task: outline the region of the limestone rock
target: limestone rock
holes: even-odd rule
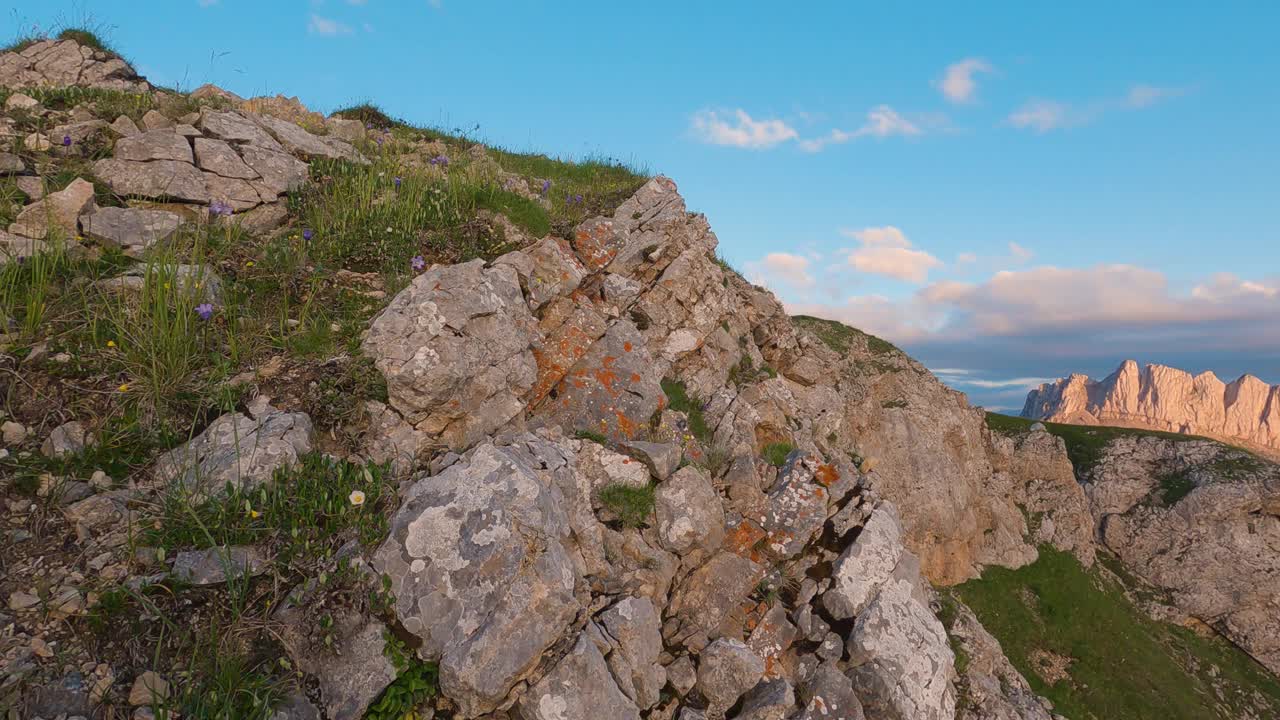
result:
[[[386,378],[390,404],[417,428],[455,449],[465,448],[519,415],[524,407],[520,397],[534,384],[536,365],[530,348],[535,336],[534,320],[526,307],[514,270],[504,266],[485,268],[483,260],[475,260],[464,264],[434,268],[415,277],[372,322],[362,346]]]
[[[866,720],[861,703],[850,679],[836,667],[835,662],[823,662],[800,688],[800,698],[803,703],[803,709],[794,720]]]
[[[1251,375],[1244,375],[1230,383],[1224,383],[1209,371],[1194,375],[1178,369],[1156,364],[1138,365],[1134,360],[1125,360],[1115,372],[1098,382],[1078,373],[1029,391],[1022,415],[1033,419],[1064,423],[1116,425],[1201,435],[1229,441],[1241,442],[1280,456],[1280,386],[1271,386]]]
[[[991,718],[1006,720],[1053,720],[1048,701],[1034,693],[1027,682],[1006,658],[997,640],[982,626],[969,608],[961,604],[957,608],[956,618],[948,632],[969,659],[963,675],[967,689],[966,701],[957,715],[958,720],[984,720]]]
[[[694,550],[709,552],[717,550],[723,540],[725,519],[720,497],[703,471],[693,466],[685,466],[657,487],[655,507],[660,538],[665,549],[682,555]]]
[[[49,86],[56,87],[76,85],[138,93],[151,92],[151,86],[126,63],[117,56],[81,45],[73,40],[41,40],[20,51],[0,54],[0,86],[15,87]]]
[[[600,615],[600,624],[614,649],[607,657],[609,667],[622,692],[643,711],[658,703],[660,692],[667,682],[667,673],[658,661],[663,649],[660,631],[661,621],[657,610],[649,598],[628,597],[616,603]]]
[[[271,133],[289,152],[306,157],[315,158],[339,159],[362,163],[369,162],[357,150],[348,143],[335,137],[313,135],[295,123],[269,115],[254,115],[248,116]]]
[[[874,598],[897,566],[903,551],[901,536],[902,532],[896,509],[892,503],[885,502],[876,507],[855,541],[846,547],[834,564],[832,576],[833,586],[822,595],[823,606],[837,620],[858,616]]]
[[[109,157],[94,163],[94,174],[108,184],[114,192],[121,195],[151,198],[166,198],[199,203],[209,203],[210,195],[203,173],[188,162],[169,160],[160,160],[148,162],[138,162]]]
[[[0,174],[14,174],[26,172],[26,165],[19,156],[6,152],[0,152]]]
[[[657,443],[636,440],[625,442],[620,445],[622,451],[641,461],[647,466],[654,477],[661,481],[666,480],[677,469],[682,458],[682,450],[679,445],[672,443]]]
[[[666,613],[675,623],[674,636],[666,638],[700,647],[732,611],[736,610],[764,577],[766,568],[748,558],[722,550],[687,576],[674,592]]]
[[[765,671],[764,661],[741,642],[722,637],[708,645],[699,655],[696,689],[714,706],[725,710],[735,704],[740,696],[759,682]]]
[[[181,581],[192,585],[201,586],[219,584],[227,581],[229,577],[247,574],[251,576],[260,574],[266,570],[267,562],[254,547],[235,546],[193,551],[182,551],[176,554],[171,575]]]
[[[112,130],[122,137],[134,137],[140,135],[142,131],[132,119],[124,115],[120,115],[116,120],[112,122],[110,126]]]
[[[103,207],[83,217],[84,233],[94,239],[119,248],[129,257],[140,258],[147,248],[170,237],[182,223],[181,216],[166,211],[135,208]]]
[[[246,164],[227,142],[215,139],[199,137],[194,139],[194,153],[196,165],[203,170],[228,178],[257,179],[259,175]]]
[[[93,440],[82,423],[78,421],[70,421],[54,428],[41,446],[41,453],[47,457],[56,458],[78,453],[84,450]]]
[[[457,703],[467,718],[494,710],[514,684],[533,668],[545,650],[561,636],[579,609],[574,597],[575,577],[564,542],[569,530],[558,489],[541,474],[541,462],[534,452],[556,454],[558,450],[532,438],[517,446],[482,444],[436,476],[419,479],[409,490],[403,505],[392,519],[390,535],[373,557],[373,567],[390,578],[397,616],[405,629],[423,639],[418,655],[440,663],[442,691]]]
[[[304,413],[277,412],[256,421],[241,413],[229,413],[214,420],[205,431],[187,443],[164,454],[157,460],[154,471],[158,479],[198,493],[217,493],[230,483],[233,487],[251,486],[270,481],[275,469],[296,463],[300,455],[310,452],[313,430],[310,418]]]
[[[201,110],[201,115],[198,125],[209,136],[221,139],[238,146],[251,146],[283,153],[285,148],[261,126],[241,113],[230,111],[217,111],[206,107]]]
[[[256,145],[241,145],[240,155],[245,165],[254,173],[254,177],[260,178],[261,187],[277,196],[297,189],[305,183],[308,177],[308,165],[287,153]]]
[[[152,671],[145,671],[135,678],[130,690],[128,698],[129,704],[136,707],[158,705],[167,700],[169,695],[169,684],[163,677]]]
[[[741,711],[735,716],[735,720],[784,720],[794,710],[795,700],[794,692],[790,683],[784,678],[778,677],[760,682],[745,695]]]
[[[114,158],[121,160],[145,162],[155,160],[165,160],[189,163],[193,163],[194,159],[191,144],[186,138],[169,129],[148,130],[136,136],[122,138],[115,143]]]
[[[557,664],[555,668],[527,691],[519,705],[520,717],[524,720],[599,720],[605,718],[621,720],[639,720],[640,715],[636,707],[617,686],[599,649],[582,633],[571,651]]]
[[[328,717],[334,720],[358,720],[363,717],[367,708],[397,676],[396,668],[385,654],[385,637],[388,630],[382,622],[350,613],[340,616],[334,624],[338,653],[328,649],[295,653],[294,657],[300,668],[317,678]]]
[[[115,292],[141,292],[145,287],[149,273],[153,281],[161,280],[165,282],[172,280],[172,284],[180,291],[192,293],[200,302],[217,303],[222,299],[222,280],[208,265],[170,265],[152,264],[134,266],[120,275],[99,281],[95,285],[104,290]]]
[[[82,179],[78,178],[61,191],[50,193],[35,203],[24,208],[15,221],[8,229],[11,233],[35,239],[45,239],[53,229],[60,233],[65,241],[75,238],[78,233],[78,219],[81,213],[92,204],[94,197],[94,188],[92,184]]]

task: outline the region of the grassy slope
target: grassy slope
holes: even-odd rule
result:
[[[1049,432],[1062,438],[1066,444],[1069,458],[1078,473],[1085,473],[1096,464],[1106,446],[1114,439],[1121,437],[1141,436],[1156,437],[1174,441],[1187,441],[1207,438],[1168,432],[1105,426],[1093,426],[1052,423],[1043,423]],[[1026,432],[1036,420],[988,412],[986,418],[988,428],[995,432],[1010,435]]]
[[[1155,621],[1131,603],[1117,577],[1097,568],[1086,571],[1072,555],[1045,547],[1037,562],[1019,569],[989,568],[982,577],[953,589],[998,640],[1010,660],[1038,692],[1054,702],[1057,712],[1073,720],[1165,720],[1245,717],[1244,709],[1252,710],[1257,717],[1280,717],[1280,682],[1241,651],[1219,637],[1204,638],[1187,629]],[[1037,650],[1070,658],[1068,677],[1051,684],[1036,672]]]

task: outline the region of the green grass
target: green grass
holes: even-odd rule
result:
[[[1184,471],[1169,473],[1159,476],[1159,488],[1161,503],[1166,506],[1172,506],[1197,488],[1188,471]]]
[[[117,52],[100,37],[97,31],[86,27],[65,27],[57,35],[58,40],[71,40],[100,52],[104,52],[119,56]]]
[[[896,354],[902,354],[902,351],[891,343],[875,336],[839,322],[805,315],[796,315],[791,318],[795,324],[812,332],[831,349],[843,354],[848,352],[859,341],[864,342],[869,352],[877,356]]]
[[[785,442],[777,442],[766,445],[762,452],[762,457],[773,466],[782,467],[786,462],[787,458],[795,448],[791,443]]]
[[[384,467],[337,461],[316,452],[303,456],[297,465],[277,470],[272,482],[253,489],[228,488],[226,493],[199,502],[180,490],[170,491],[141,537],[142,544],[167,550],[251,544],[270,548],[277,561],[286,564],[296,560],[303,562],[325,556],[346,540],[354,538],[369,546],[386,537],[389,509],[396,502],[395,489]],[[365,494],[363,505],[354,506],[349,497],[355,490]]]
[[[583,429],[575,431],[574,436],[579,439],[587,440],[603,446],[608,446],[609,442],[607,438],[603,434],[588,430]]]
[[[200,653],[194,654],[191,668],[184,673],[184,677],[170,679],[171,698],[161,707],[155,708],[156,720],[169,720],[179,717],[189,720],[225,720],[231,718],[250,720],[266,720],[282,698],[282,682],[272,674],[268,661],[254,663],[241,656],[211,652],[207,655]]]
[[[390,633],[386,633],[384,651],[397,671],[397,677],[370,706],[364,716],[364,720],[411,720],[415,717],[412,713],[420,708],[438,693],[438,666],[434,663],[427,663],[418,659],[411,649]]]
[[[358,104],[338,109],[333,112],[331,116],[352,120],[357,120],[369,127],[380,129],[387,129],[407,126],[406,122],[391,117],[378,106],[368,102]]]
[[[1038,561],[1015,571],[991,566],[982,577],[953,589],[1000,642],[1004,652],[1037,692],[1053,701],[1057,712],[1073,720],[1168,720],[1241,717],[1245,707],[1261,717],[1275,717],[1280,711],[1280,681],[1230,643],[1218,637],[1204,638],[1185,628],[1156,622],[1128,600],[1119,582],[1099,569],[1085,570],[1072,555],[1042,546]],[[1051,684],[1038,674],[1033,659],[1041,650],[1069,659],[1068,677]]]
[[[704,443],[710,443],[712,439],[712,431],[706,423],[702,410],[702,403],[689,395],[685,386],[682,382],[671,379],[663,379],[661,385],[668,402],[668,406],[671,410],[684,413],[687,418],[690,432],[700,441]]]
[[[653,511],[655,503],[655,486],[651,484],[646,486],[640,487],[617,483],[603,487],[599,493],[600,502],[617,516],[625,527],[641,527]]]

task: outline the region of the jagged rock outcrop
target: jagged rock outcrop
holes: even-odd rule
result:
[[[1274,456],[1280,454],[1280,386],[1271,386],[1247,373],[1231,383],[1224,383],[1209,371],[1194,375],[1178,369],[1156,364],[1138,365],[1134,360],[1127,360],[1114,372],[1099,382],[1078,374],[1039,387],[1029,393],[1022,413],[1024,417],[1073,424],[1114,425],[1201,435],[1260,449]]]
[[[961,679],[965,693],[965,700],[956,716],[957,720],[1054,720],[1052,703],[1035,693],[1005,656],[998,642],[980,623],[970,609],[957,601],[956,616],[948,630],[950,636],[968,659]]]
[[[0,54],[0,86],[15,87],[47,86],[51,87],[84,86],[132,92],[149,92],[152,86],[118,56],[84,46],[73,40],[43,40],[31,44],[20,51]]]
[[[1090,474],[1086,487],[1101,542],[1119,557],[1132,572],[1169,593],[1177,609],[1217,629],[1275,673],[1280,674],[1280,467],[1240,451],[1206,440],[1177,441],[1153,437],[1124,437],[1112,440]]]

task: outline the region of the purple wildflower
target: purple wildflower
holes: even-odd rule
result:
[[[447,167],[450,162],[447,156],[443,155],[439,155],[429,160],[429,164],[434,165],[438,165],[443,167]]]
[[[566,197],[566,204],[568,205],[581,204],[585,198],[580,194],[567,194]]]
[[[313,235],[313,231],[308,228],[303,230],[302,235],[303,239],[308,242],[312,239]]]
[[[377,144],[380,148],[383,144],[384,140],[383,136],[380,135],[375,138],[376,145]]]
[[[196,314],[203,320],[208,321],[212,316],[214,312],[213,304],[208,303],[204,303],[196,306],[195,310]]]
[[[426,266],[425,260],[421,255],[411,258],[411,266],[414,271],[421,272]]]
[[[397,176],[392,179],[396,190],[400,189],[402,182],[402,177]]]
[[[220,216],[228,217],[233,214],[233,210],[230,205],[221,201],[215,200],[210,204],[209,209],[210,215],[215,217]]]
[[[62,142],[64,147],[70,147],[72,144],[72,138],[68,135],[64,135]]]
[[[552,184],[551,180],[545,178],[541,187],[541,195],[545,197],[547,194]]]

